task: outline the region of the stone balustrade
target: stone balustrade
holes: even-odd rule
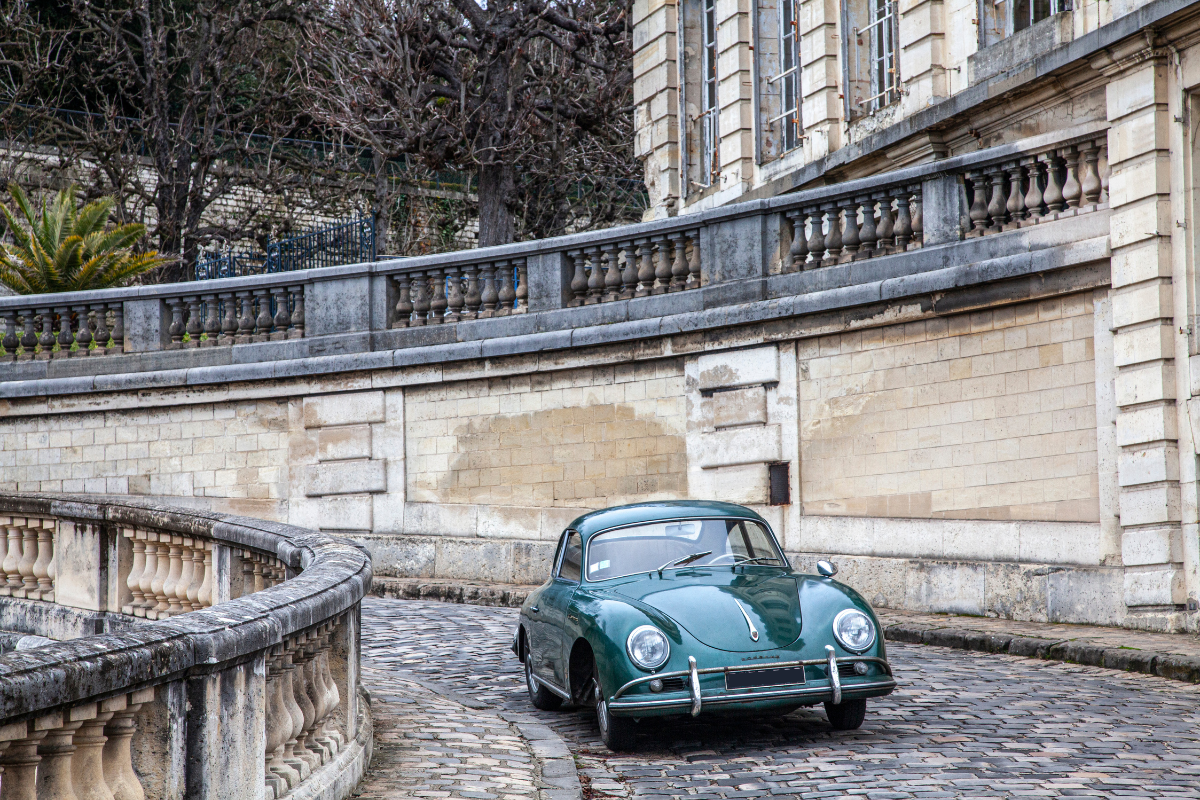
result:
[[[0,797],[4,800],[154,800],[178,797],[284,798],[302,789],[305,797],[346,798],[369,760],[370,715],[358,701],[358,606],[370,583],[370,561],[358,547],[290,526],[114,498],[0,494],[0,525],[8,536],[0,608],[8,627],[24,623],[28,634],[42,633],[31,600],[55,604],[58,614],[86,616],[84,629],[114,631],[0,656]],[[54,560],[65,564],[56,601]]]
[[[158,371],[157,383],[198,383],[263,374],[251,365],[515,337],[560,334],[584,328],[784,299],[804,306],[812,293],[832,287],[938,270],[1107,236],[1100,222],[1049,228],[1047,224],[1107,209],[1107,130],[1092,125],[880,174],[647,223],[467,251],[277,274],[47,296],[0,298],[0,383],[10,381],[19,392],[49,391],[35,382],[60,377],[71,392],[133,385],[132,373]],[[1010,233],[1006,246],[976,247],[975,239]],[[113,359],[72,360],[72,355],[123,353],[120,365]],[[322,369],[296,365],[299,375]],[[952,256],[943,249],[956,244],[962,252]]]
[[[55,526],[54,519],[35,517],[0,517],[0,530],[5,536],[0,548],[4,555],[0,565],[0,597],[11,597],[54,602],[54,580],[56,570],[53,533]]]

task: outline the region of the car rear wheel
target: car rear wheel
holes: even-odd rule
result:
[[[859,728],[865,719],[866,703],[865,698],[855,700],[845,700],[837,705],[827,702],[824,705],[829,723],[834,730],[854,730]]]
[[[615,752],[629,751],[634,749],[636,736],[635,731],[636,722],[632,718],[620,717],[615,717],[610,714],[600,684],[598,676],[595,676],[593,689],[596,700],[596,709],[598,725],[600,730],[601,738],[606,747]]]
[[[532,657],[527,648],[524,662],[526,687],[531,702],[536,709],[549,711],[558,709],[562,703],[562,698],[552,692],[533,677],[532,666]]]

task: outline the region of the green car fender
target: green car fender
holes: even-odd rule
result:
[[[807,642],[833,645],[838,656],[866,655],[886,658],[882,627],[872,607],[856,590],[849,586],[829,578],[803,575],[798,577],[798,589],[801,606],[805,613],[804,637]],[[865,653],[854,653],[843,648],[833,633],[833,621],[840,612],[850,608],[856,609],[866,614],[875,626],[876,636],[875,641]]]
[[[671,655],[668,665],[674,660],[684,642],[685,634],[672,619],[653,607],[630,598],[609,596],[606,592],[577,591],[572,603],[572,615],[578,619],[577,639],[584,639],[591,648],[602,687],[606,694],[610,695],[630,680],[651,674],[638,668],[631,662],[625,647],[628,636],[635,629],[643,625],[652,625],[665,633],[671,645]]]

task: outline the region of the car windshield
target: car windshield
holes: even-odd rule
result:
[[[745,562],[783,567],[786,563],[765,527],[756,521],[741,519],[703,519],[658,522],[606,531],[592,537],[587,548],[586,576],[589,581],[598,581],[644,572],[687,567],[732,565]]]

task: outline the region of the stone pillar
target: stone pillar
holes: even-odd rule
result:
[[[1179,625],[1177,607],[1184,602],[1182,555],[1175,342],[1176,323],[1173,294],[1187,289],[1172,281],[1172,238],[1169,155],[1168,68],[1165,51],[1146,49],[1145,40],[1130,45],[1130,52],[1113,52],[1092,62],[1107,74],[1108,149],[1110,168],[1112,306],[1119,492],[1118,501],[1127,625],[1168,629]]]
[[[680,194],[679,159],[679,122],[677,14],[677,0],[634,0],[633,13],[635,51],[633,61],[635,117],[635,154],[645,162],[645,182],[650,196],[650,207],[645,214],[647,219],[662,218],[677,212]]]
[[[266,670],[264,657],[261,652],[249,662],[223,670],[191,678],[187,681],[186,768],[187,797],[236,799],[260,797],[265,780],[264,759],[266,728]]]
[[[720,178],[718,185],[721,190],[730,190],[740,186],[747,189],[753,182],[755,159],[755,139],[753,127],[753,106],[752,43],[751,32],[753,4],[748,0],[716,0],[718,62],[717,67],[719,120],[719,156]]]
[[[803,0],[800,13],[801,52],[803,105],[801,116],[807,137],[805,144],[807,160],[814,160],[842,147],[842,102],[840,96],[839,40],[838,36],[839,8],[837,0]]]
[[[945,65],[945,12],[942,0],[906,0],[898,4],[899,18],[899,60],[905,91],[900,99],[902,116],[908,116],[949,95],[949,88]]]

